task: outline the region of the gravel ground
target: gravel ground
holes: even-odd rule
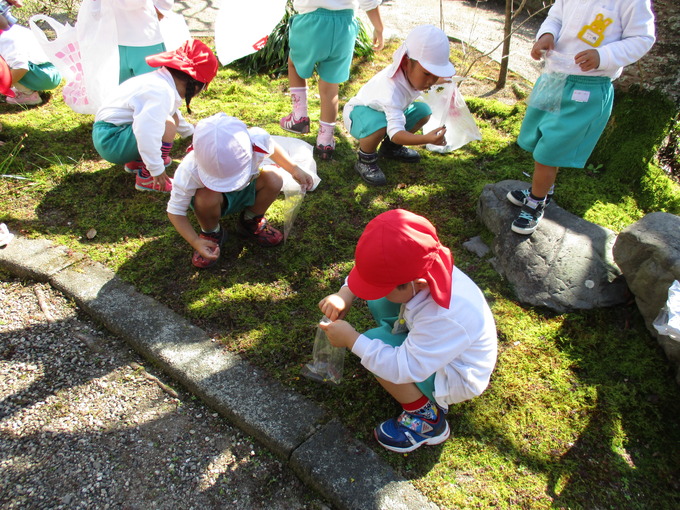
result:
[[[127,348],[126,343],[93,324],[83,312],[48,285],[4,279],[0,283],[0,507],[4,509],[61,508],[185,509],[230,507],[237,509],[323,509],[327,506],[273,456],[190,395],[177,388]]]

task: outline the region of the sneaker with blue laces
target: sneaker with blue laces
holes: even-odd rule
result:
[[[444,414],[443,410],[439,409],[437,422],[430,422],[410,413],[403,411],[397,418],[393,418],[384,422],[374,429],[374,435],[377,441],[385,448],[391,451],[402,453],[408,453],[424,445],[436,445],[444,442],[450,435],[450,428]]]
[[[531,188],[528,189],[514,190],[507,192],[506,198],[514,205],[521,207],[526,204],[527,198],[530,196]],[[546,207],[551,201],[554,193],[548,193],[545,200]]]
[[[520,211],[519,215],[513,222],[511,228],[513,232],[524,235],[531,235],[536,229],[538,224],[543,216],[545,204],[542,202],[537,205],[535,209],[525,204]]]

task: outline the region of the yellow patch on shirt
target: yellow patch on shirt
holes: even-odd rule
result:
[[[606,28],[613,22],[611,18],[604,18],[604,14],[598,13],[593,21],[589,25],[585,25],[576,36],[582,41],[594,47],[598,47],[604,39]]]

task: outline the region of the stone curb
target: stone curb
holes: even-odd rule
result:
[[[315,403],[278,383],[264,372],[214,343],[206,333],[152,298],[142,295],[101,264],[91,262],[85,256],[45,240],[31,240],[18,236],[0,252],[0,268],[20,277],[48,283],[76,301],[81,308],[111,331],[122,338],[138,352],[239,428],[256,439],[287,463],[300,479],[339,509],[411,509],[436,508],[407,481],[400,477],[374,452],[361,442],[355,440],[337,420],[333,420]]]

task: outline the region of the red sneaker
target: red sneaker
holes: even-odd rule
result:
[[[124,167],[125,171],[132,174],[138,174],[140,169],[141,170],[147,169],[146,168],[142,160],[135,160],[125,164]]]
[[[265,247],[271,247],[276,246],[283,241],[283,235],[280,231],[269,225],[268,221],[262,216],[257,216],[249,220],[244,220],[244,213],[241,211],[238,222],[238,231],[241,236],[253,240],[259,245]]]
[[[162,190],[157,187],[154,187],[154,183],[153,178],[145,168],[139,171],[136,177],[136,181],[135,188],[140,191],[152,191],[168,193],[172,192],[172,178],[167,178],[165,186]]]

